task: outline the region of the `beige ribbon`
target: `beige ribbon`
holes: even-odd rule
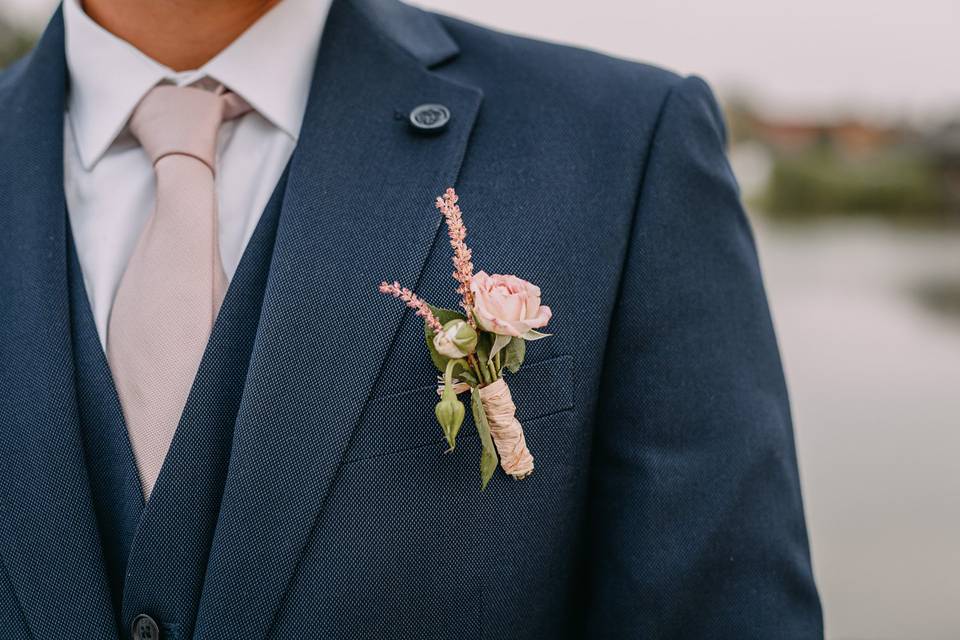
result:
[[[512,400],[509,388],[504,380],[500,378],[494,382],[479,389],[480,399],[490,427],[491,435],[500,458],[500,463],[504,472],[516,479],[522,479],[530,475],[534,469],[533,457],[526,445],[522,427],[515,416],[516,408]]]

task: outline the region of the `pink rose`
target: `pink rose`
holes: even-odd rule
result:
[[[531,334],[531,330],[543,327],[549,322],[552,313],[549,307],[540,305],[541,293],[539,287],[512,275],[490,275],[482,271],[473,275],[470,287],[474,297],[473,313],[478,324],[483,330],[503,336],[526,337],[530,339],[544,336],[535,332]]]

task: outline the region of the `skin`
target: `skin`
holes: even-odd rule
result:
[[[200,67],[225,48],[281,0],[83,0],[82,5],[86,13],[102,27],[131,44],[148,56],[176,71],[192,70]]]

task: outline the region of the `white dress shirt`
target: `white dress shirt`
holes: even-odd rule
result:
[[[85,14],[78,0],[65,0],[63,9],[70,90],[64,122],[64,184],[70,224],[101,344],[106,345],[109,315],[118,285],[141,232],[154,207],[155,189],[154,172],[148,157],[127,129],[127,121],[144,94],[164,80],[181,86],[219,82],[246,100],[254,111],[221,127],[218,139],[217,176],[220,252],[228,281],[232,278],[247,244],[297,142],[310,88],[317,51],[330,0],[283,0],[231,44],[197,71],[174,72],[99,26]]]

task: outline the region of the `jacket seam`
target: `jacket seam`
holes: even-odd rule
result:
[[[619,278],[617,284],[617,288],[610,314],[607,320],[606,334],[607,338],[604,346],[603,357],[600,370],[604,371],[609,350],[612,331],[622,300],[626,270],[635,248],[632,241],[637,229],[639,214],[655,146],[659,137],[663,119],[668,106],[677,88],[685,82],[686,78],[680,78],[667,91],[659,107],[652,129],[649,141],[643,155],[643,164],[634,198],[631,219],[627,233],[627,244],[619,270]],[[594,425],[600,409],[599,401],[593,415]],[[600,389],[603,383],[601,378]]]

